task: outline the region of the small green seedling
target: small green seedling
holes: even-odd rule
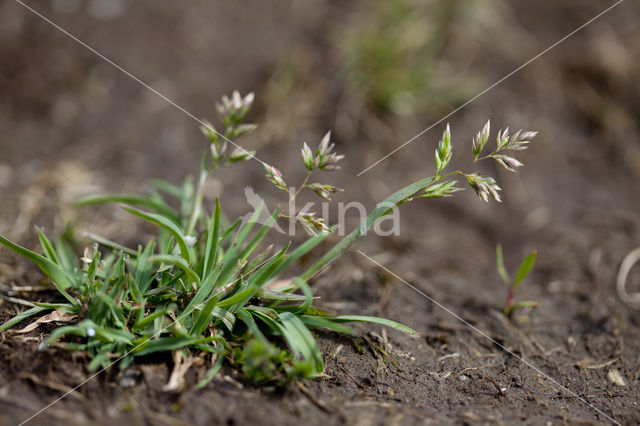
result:
[[[509,316],[517,309],[527,307],[537,307],[538,303],[530,300],[524,301],[515,301],[515,292],[520,283],[529,275],[534,266],[537,255],[537,251],[535,250],[524,259],[520,265],[516,274],[515,279],[511,281],[504,265],[502,249],[501,245],[499,243],[496,247],[496,259],[498,271],[502,279],[509,289],[504,311],[505,315]]]

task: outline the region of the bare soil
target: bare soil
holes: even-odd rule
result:
[[[489,424],[640,424],[640,315],[619,300],[614,283],[622,258],[639,244],[640,114],[640,7],[627,1],[450,118],[456,164],[468,162],[471,136],[490,117],[495,129],[506,125],[540,130],[539,139],[520,157],[527,165],[517,176],[488,166],[481,171],[495,175],[504,188],[504,204],[483,205],[469,190],[450,200],[415,201],[403,207],[401,235],[387,238],[365,237],[357,247],[436,301],[438,306],[356,252],[350,253],[314,283],[322,307],[338,312],[385,316],[416,328],[420,336],[410,337],[374,326],[361,326],[358,338],[318,332],[328,377],[279,388],[250,386],[229,365],[205,390],[195,391],[196,371],[187,375],[188,387],[180,393],[163,392],[173,365],[170,356],[136,363],[124,372],[114,368],[90,378],[83,355],[38,347],[52,324],[27,334],[3,333],[0,342],[0,424],[17,424],[38,412],[80,383],[85,383],[32,419],[30,424]],[[332,30],[356,23],[367,3],[288,1],[266,2],[122,2],[124,9],[113,18],[100,18],[86,5],[68,14],[51,4],[27,3],[199,117],[213,117],[212,101],[234,89],[255,91],[260,101],[254,118],[262,127],[245,143],[295,179],[301,141],[316,143],[326,129],[333,128],[339,151],[348,154],[345,166],[329,180],[347,189],[337,201],[360,200],[370,206],[397,187],[431,174],[433,147],[443,127],[439,126],[359,178],[355,174],[450,111],[443,109],[400,119],[373,106],[348,89],[340,55],[332,44]],[[71,199],[91,191],[139,191],[146,178],[163,177],[177,182],[196,163],[203,146],[196,123],[19,5],[10,1],[0,4],[0,233],[36,248],[31,225],[45,225],[49,233],[61,232],[67,219],[127,243],[145,239],[145,230],[115,210],[77,212],[66,206]],[[601,2],[577,0],[558,3],[497,1],[482,15],[465,16],[465,6],[448,18],[440,60],[446,70],[479,79],[480,91],[606,8]],[[521,298],[537,300],[540,306],[508,318],[500,312],[507,293],[494,268],[494,247],[502,242],[510,271],[534,247],[540,253],[535,270],[519,290]],[[229,214],[244,214],[243,186],[249,184],[276,199],[263,181],[261,168],[248,162],[217,177]],[[35,285],[43,279],[34,266],[0,249],[0,285]],[[1,298],[0,322],[24,308]],[[51,293],[12,294],[14,298],[50,300]],[[637,292],[638,269],[628,277]],[[616,370],[625,386],[610,379]]]

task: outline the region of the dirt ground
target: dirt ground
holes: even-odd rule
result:
[[[377,315],[401,321],[420,332],[413,338],[375,326],[361,326],[358,338],[318,332],[328,378],[293,384],[284,389],[250,386],[228,366],[206,389],[169,393],[162,391],[172,367],[170,356],[135,364],[124,372],[112,369],[97,376],[31,420],[29,424],[459,424],[583,424],[640,424],[640,315],[620,301],[615,289],[616,274],[624,256],[640,244],[640,84],[640,5],[626,1],[449,118],[453,134],[455,166],[468,162],[472,137],[488,117],[495,127],[538,129],[540,135],[530,149],[519,156],[526,165],[517,175],[490,166],[480,169],[495,176],[504,190],[505,203],[485,205],[468,190],[448,200],[419,200],[402,207],[400,236],[364,238],[356,247],[485,334],[480,334],[354,250],[313,283],[322,307],[342,313]],[[354,175],[464,102],[443,97],[438,76],[454,76],[471,84],[467,100],[606,9],[612,2],[573,0],[558,2],[457,2],[442,19],[434,82],[424,93],[435,98],[431,107],[400,117],[375,104],[347,82],[344,53],[338,47],[345,28],[356,29],[369,16],[371,3],[303,0],[190,2],[114,1],[27,1],[31,6],[197,116],[213,118],[213,101],[234,89],[256,92],[258,132],[242,141],[296,181],[301,142],[317,143],[324,132],[332,128],[338,151],[348,155],[342,170],[330,179],[346,189],[336,201],[360,200],[370,207],[396,188],[432,174],[434,149],[444,122],[360,177]],[[80,213],[67,206],[70,201],[89,192],[137,192],[148,178],[161,177],[177,182],[195,167],[204,144],[195,122],[12,0],[0,3],[0,233],[35,249],[32,224],[44,225],[49,233],[61,232],[67,219],[126,243],[145,238],[138,224],[113,208]],[[0,424],[19,424],[89,377],[84,356],[53,349],[38,350],[49,326],[23,336],[4,332],[0,341]],[[509,270],[534,248],[540,253],[533,273],[519,289],[521,298],[539,301],[539,306],[508,319],[499,312],[507,294],[495,270],[495,243],[502,243]],[[248,162],[216,176],[228,214],[245,214],[242,187],[251,185],[274,202],[276,194],[264,183],[262,168]],[[35,267],[0,249],[0,285],[35,285],[43,279]],[[6,299],[9,294],[0,288],[0,321],[24,309]],[[629,275],[629,289],[640,287],[638,266]],[[18,293],[17,298],[47,300],[47,293]],[[437,10],[445,2],[425,1],[427,10]],[[625,384],[610,380],[615,369]]]

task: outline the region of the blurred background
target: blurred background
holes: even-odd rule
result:
[[[394,190],[434,173],[433,150],[446,124],[441,123],[386,160],[359,176],[355,175],[605,9],[611,2],[580,0],[553,2],[521,2],[497,0],[417,0],[333,1],[291,0],[209,1],[54,0],[24,2],[197,117],[215,120],[214,104],[224,93],[255,91],[257,100],[251,119],[261,127],[239,143],[257,151],[259,157],[281,169],[290,183],[303,178],[299,149],[305,140],[315,146],[326,131],[332,129],[338,152],[348,155],[341,169],[323,180],[346,189],[335,201],[360,201],[371,207]],[[504,189],[504,203],[484,204],[469,189],[451,199],[409,203],[401,212],[401,236],[382,239],[368,236],[360,247],[433,294],[457,304],[460,293],[492,306],[501,304],[502,291],[494,273],[494,246],[502,241],[509,266],[534,247],[541,252],[535,280],[524,292],[559,309],[569,293],[605,301],[583,309],[609,309],[616,304],[612,281],[622,257],[640,243],[639,191],[640,165],[640,25],[640,6],[631,0],[619,6],[450,117],[454,149],[453,166],[465,164],[471,158],[471,137],[491,118],[493,139],[498,128],[538,130],[540,134],[531,149],[518,155],[526,165],[516,176],[486,163],[479,170],[494,175]],[[80,196],[97,192],[140,192],[148,179],[159,177],[178,183],[187,173],[194,173],[206,143],[195,121],[16,2],[0,2],[0,232],[26,244],[33,244],[32,224],[45,225],[49,233],[61,232],[68,220],[119,240],[138,241],[143,235],[137,222],[113,208],[77,212],[67,204]],[[389,295],[390,279],[375,272],[365,259],[352,255],[325,284],[335,299],[378,301]],[[243,187],[250,184],[271,203],[280,195],[267,184],[260,164],[248,161],[219,173],[209,195],[221,192],[227,215],[246,214]],[[414,297],[399,290],[395,309],[414,313],[426,308],[404,303]],[[409,325],[424,327],[424,317],[414,316]],[[373,311],[391,311],[386,302],[369,308]],[[17,262],[4,251],[0,256],[4,262]],[[486,292],[468,291],[480,285]]]

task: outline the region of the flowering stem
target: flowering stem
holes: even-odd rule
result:
[[[293,197],[295,200],[295,198],[301,191],[301,190],[305,188],[308,181],[312,172],[313,171],[308,171],[306,176],[305,178],[295,193],[294,193]]]
[[[292,206],[294,211],[295,209],[295,200],[299,193],[305,188],[308,181],[312,172],[313,171],[309,170],[306,175],[303,181],[298,188],[293,194],[290,193],[289,201],[290,211],[292,210],[291,208]],[[283,215],[280,215],[281,218],[287,218],[292,219],[291,217]]]
[[[374,210],[363,220],[358,227],[339,241],[323,256],[300,276],[303,279],[307,280],[314,276],[318,271],[326,266],[342,254],[374,225],[374,223],[382,217],[388,214],[392,209],[401,204],[408,198],[432,184],[435,180],[435,177],[429,177],[404,187],[386,198],[383,202],[378,204]]]
[[[459,174],[466,176],[464,171],[476,163],[491,158],[491,156],[499,152],[499,150],[496,150],[491,153],[484,156],[475,158],[463,167],[454,171],[441,176],[436,176],[434,181],[437,181],[454,175]]]

